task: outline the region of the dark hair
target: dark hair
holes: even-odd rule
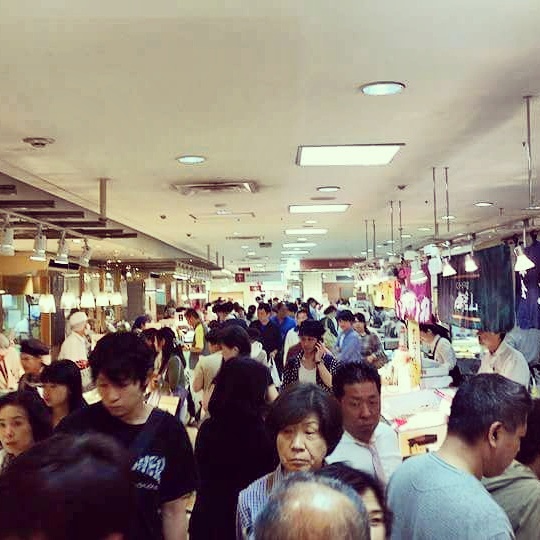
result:
[[[12,462],[0,479],[0,539],[15,538],[27,540],[38,537],[50,540],[95,540],[116,533],[128,536],[131,526],[131,516],[135,510],[130,475],[129,458],[124,450],[111,438],[96,434],[77,436],[61,434],[39,443]]]
[[[332,383],[334,396],[339,400],[344,396],[344,386],[358,383],[369,382],[374,382],[380,395],[381,390],[381,378],[376,368],[371,365],[364,362],[357,361],[355,362],[350,362],[340,365],[333,376]]]
[[[297,383],[284,389],[272,405],[266,421],[273,440],[277,439],[278,433],[288,426],[296,424],[302,421],[310,414],[316,414],[319,421],[321,434],[327,445],[327,455],[331,454],[339,442],[343,433],[341,408],[334,398],[315,384]]]
[[[155,340],[157,336],[158,330],[155,328],[148,328],[143,330],[142,329],[141,335],[147,340],[148,344],[154,352],[155,353],[156,353],[155,348]]]
[[[157,337],[158,341],[164,340],[164,344],[162,347],[162,362],[159,370],[159,374],[165,373],[169,364],[171,356],[178,356],[184,368],[186,367],[186,361],[181,347],[179,347],[176,341],[176,335],[170,327],[164,327],[158,330]]]
[[[261,336],[261,332],[255,327],[249,327],[247,330],[248,335],[250,339],[250,341],[259,341]]]
[[[437,335],[450,341],[451,341],[450,333],[446,328],[441,325],[433,323],[419,323],[419,328],[420,332],[430,332],[435,335]]]
[[[212,344],[216,344],[220,343],[220,341],[221,333],[218,328],[214,328],[210,330],[209,331],[205,337],[206,342]]]
[[[359,312],[354,315],[356,323],[357,322],[359,322],[364,324],[364,330],[367,335],[372,334],[367,326],[366,319],[364,314],[360,312]]]
[[[527,424],[527,431],[525,436],[521,440],[520,449],[516,457],[518,461],[526,465],[531,464],[537,457],[540,453],[540,399],[535,399],[533,402],[532,409],[528,415]]]
[[[336,312],[337,312],[337,308],[333,305],[329,305],[324,311],[323,314],[327,316],[328,315],[331,313]]]
[[[318,531],[317,538],[338,538],[342,540],[366,540],[370,539],[369,521],[366,509],[359,495],[350,487],[336,479],[314,475],[313,473],[300,472],[289,474],[271,494],[267,503],[256,518],[254,526],[254,540],[295,540],[299,538],[308,538]],[[335,513],[334,519],[326,521],[323,530],[317,528],[321,525],[312,519],[316,511],[311,504],[311,495],[318,490],[331,490],[347,498],[351,504],[350,508],[341,505],[342,514]]]
[[[184,315],[187,320],[188,316],[190,318],[195,318],[200,321],[201,319],[201,317],[199,313],[196,309],[191,308],[187,308],[189,309],[186,309]]]
[[[40,340],[33,338],[21,340],[20,347],[20,352],[26,354],[37,357],[48,355],[50,351],[48,346],[43,343]]]
[[[258,304],[257,310],[263,310],[267,313],[271,313],[272,309],[270,305],[270,304],[262,302]]]
[[[469,444],[473,444],[486,433],[494,422],[500,421],[506,430],[513,432],[521,425],[525,424],[532,402],[530,395],[524,386],[498,374],[481,374],[475,376],[461,385],[452,401],[450,416],[448,422],[448,434],[457,436]]]
[[[116,385],[122,385],[128,382],[137,382],[144,388],[149,372],[154,368],[154,355],[151,348],[133,333],[123,332],[107,334],[98,341],[89,359],[93,380],[95,381],[101,372]]]
[[[28,391],[23,390],[8,393],[0,398],[0,410],[7,406],[12,406],[19,407],[25,410],[32,430],[32,434],[34,442],[38,442],[49,437],[52,433],[52,420],[50,412],[37,392],[33,391]]]
[[[303,313],[304,314],[309,318],[309,313],[307,309],[301,308],[299,309],[298,309],[295,315],[297,317],[298,315]]]
[[[219,342],[229,348],[237,347],[239,350],[238,356],[249,356],[251,352],[251,343],[247,331],[238,325],[234,325],[230,324],[222,328],[220,332],[220,337]]]
[[[291,302],[287,302],[286,304],[288,311],[294,314],[298,311],[298,306],[294,303]]]
[[[344,320],[342,321],[354,322],[355,318],[354,314],[349,310],[342,310],[337,314],[336,319],[339,321]]]
[[[87,405],[82,394],[82,380],[80,370],[76,364],[70,360],[58,360],[45,367],[40,376],[41,383],[52,383],[67,386],[68,390],[68,401],[69,413]]]
[[[233,311],[233,306],[232,302],[223,302],[219,303],[216,303],[213,308],[213,312],[217,314],[218,313],[229,313]]]
[[[146,323],[150,322],[150,317],[147,315],[141,315],[136,318],[133,324],[132,330],[133,329],[134,330],[138,329],[142,329],[142,328]]]
[[[299,327],[298,334],[300,336],[306,336],[313,337],[320,340],[326,331],[322,322],[310,319],[306,319]]]
[[[209,411],[212,418],[226,418],[238,423],[240,418],[253,417],[262,417],[265,406],[265,397],[268,384],[268,372],[266,367],[257,361],[247,357],[233,359],[224,362],[214,380],[215,387],[209,402]]]
[[[318,475],[336,479],[352,488],[361,496],[368,490],[372,490],[382,510],[386,533],[386,537],[389,538],[391,534],[391,530],[393,515],[386,503],[385,493],[383,485],[373,476],[363,471],[351,467],[344,462],[337,462],[325,466],[315,473]]]
[[[256,307],[254,304],[252,304],[248,306],[247,313],[248,316],[253,316],[255,313],[257,308]]]

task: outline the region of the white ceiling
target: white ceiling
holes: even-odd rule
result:
[[[420,233],[417,227],[433,225],[431,166],[449,166],[450,184],[451,236],[480,229],[522,215],[528,203],[525,154],[521,144],[525,136],[524,94],[540,95],[540,2],[536,0],[457,0],[443,3],[430,0],[401,1],[243,0],[230,1],[174,0],[59,1],[0,0],[0,171],[95,211],[98,206],[98,177],[111,178],[107,213],[111,218],[194,254],[206,256],[207,246],[225,256],[227,266],[244,265],[242,241],[224,239],[228,236],[261,235],[275,247],[260,250],[254,242],[248,243],[258,255],[278,263],[286,227],[300,227],[309,216],[288,215],[288,204],[310,203],[318,185],[341,185],[335,201],[352,204],[344,215],[317,215],[318,225],[330,230],[308,256],[313,258],[358,256],[365,247],[365,220],[376,219],[378,240],[390,239],[388,200],[402,200],[404,232],[414,236],[405,242],[420,246],[432,233]],[[300,168],[294,164],[298,145],[405,142],[392,164],[384,167],[332,167]],[[170,184],[216,179],[254,180],[261,186],[257,194],[188,198],[171,189]],[[408,87],[403,94],[392,97],[366,97],[357,92],[358,85],[375,80],[402,80]],[[255,217],[194,220],[188,216],[215,213],[218,203],[235,212],[253,212]],[[533,102],[533,159],[540,155],[540,99]],[[57,143],[42,150],[33,149],[21,142],[27,136],[53,137]],[[204,165],[184,166],[174,160],[181,154],[202,154],[209,159]],[[445,215],[442,169],[438,181],[438,215]],[[475,208],[474,201],[493,200],[494,208]]]

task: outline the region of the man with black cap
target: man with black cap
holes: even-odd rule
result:
[[[362,359],[360,338],[356,331],[354,330],[353,325],[355,318],[353,314],[350,310],[343,310],[338,313],[337,318],[338,324],[340,328],[336,348],[337,359],[340,363],[344,363],[356,361],[360,361]]]

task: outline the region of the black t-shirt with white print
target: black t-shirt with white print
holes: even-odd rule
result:
[[[160,411],[164,416],[153,438],[141,456],[137,457],[132,467],[136,495],[137,507],[134,518],[134,540],[162,540],[163,536],[160,509],[164,503],[178,499],[196,489],[196,471],[192,447],[185,429],[172,415]],[[111,436],[125,448],[129,448],[143,428],[145,424],[137,425],[128,424],[109,414],[100,402],[80,410],[65,418],[57,427],[57,431],[75,434],[89,433],[93,432]]]

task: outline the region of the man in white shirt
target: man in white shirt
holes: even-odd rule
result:
[[[202,409],[201,420],[207,413],[209,400],[211,395],[211,390],[212,384],[222,364],[223,360],[221,352],[221,345],[219,339],[219,331],[214,329],[209,332],[206,337],[206,341],[211,354],[207,355],[201,355],[194,369],[192,385],[192,389],[195,393],[203,391],[202,402]]]
[[[81,372],[83,388],[85,390],[89,389],[92,385],[92,381],[90,369],[88,361],[89,343],[86,337],[87,331],[87,323],[88,319],[86,313],[80,311],[72,314],[68,320],[71,331],[62,344],[58,358],[60,360],[65,359],[70,360],[77,364]]]
[[[479,341],[487,350],[482,357],[481,364],[478,373],[497,373],[523,385],[528,388],[530,375],[529,367],[522,353],[510,346],[504,339],[505,333],[486,331],[483,330],[478,332]]]
[[[380,393],[381,387],[381,381],[378,371],[371,365],[360,362],[350,362],[340,366],[333,378],[333,391],[342,408],[344,433],[337,447],[331,455],[326,458],[327,463],[344,462],[352,467],[375,476],[383,485],[387,484],[391,476],[402,461],[397,435],[393,429],[380,419],[381,403]]]

